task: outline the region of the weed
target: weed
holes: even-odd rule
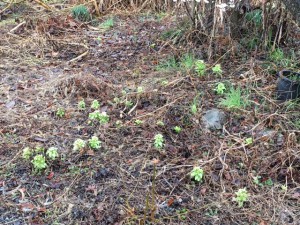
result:
[[[75,6],[72,10],[72,16],[73,18],[83,22],[89,21],[91,20],[91,16],[86,6],[82,5],[77,5],[79,6]]]
[[[59,156],[58,151],[59,150],[55,147],[51,147],[47,150],[46,154],[49,159],[54,160]]]
[[[187,70],[191,70],[194,67],[195,63],[195,59],[194,55],[193,55],[190,53],[186,53],[186,55],[185,53],[181,59],[181,66]]]
[[[220,83],[219,82],[214,90],[218,93],[217,94],[221,95],[225,93],[224,92],[226,89],[225,84],[221,82]]]
[[[181,132],[181,127],[177,126],[176,126],[172,128],[174,129],[173,130],[178,134]]]
[[[213,209],[209,208],[208,210],[209,211],[205,213],[206,216],[213,217],[217,215],[218,213],[218,209]]]
[[[230,109],[233,108],[245,108],[249,103],[250,102],[246,99],[242,97],[242,92],[240,88],[241,87],[239,87],[235,89],[233,88],[235,87],[231,87],[229,93],[226,93],[225,99],[221,100],[220,104]]]
[[[288,188],[287,189],[287,185],[281,185],[281,190],[285,192],[286,192]]]
[[[116,127],[118,128],[122,127],[122,123],[123,125],[122,121],[118,120],[115,122]]]
[[[144,124],[143,123],[143,121],[141,120],[137,120],[139,119],[135,120],[135,124],[138,125]]]
[[[31,157],[33,153],[31,149],[28,147],[27,147],[23,149],[23,153],[22,156],[25,160],[29,160]]]
[[[104,124],[109,122],[109,117],[106,112],[99,113],[101,112],[98,110],[97,110],[91,113],[89,113],[89,119],[94,120],[100,121],[99,122],[100,124]]]
[[[133,102],[129,100],[128,99],[125,103],[125,105],[128,109],[129,108],[133,106]]]
[[[156,125],[157,124],[159,126],[164,126],[165,125],[163,121],[157,121]]]
[[[215,73],[217,75],[222,75],[222,71],[223,72],[221,68],[221,65],[220,64],[216,64],[212,69],[213,73]]]
[[[167,86],[169,82],[167,80],[163,80],[162,82],[161,80],[161,85],[166,86]]]
[[[156,68],[157,71],[167,71],[174,70],[178,69],[178,64],[174,56],[169,57],[168,59],[164,60],[157,65]]]
[[[202,170],[200,167],[194,167],[190,174],[191,178],[198,182],[201,182],[203,178],[204,174],[203,168]]]
[[[80,100],[82,101],[79,101],[78,106],[79,110],[85,110],[86,109],[86,105],[84,100]]]
[[[246,145],[251,145],[253,142],[253,138],[249,137],[250,138],[246,138],[244,142]]]
[[[113,27],[114,25],[114,18],[110,18],[106,20],[99,25],[100,28],[106,30],[107,30]]]
[[[262,20],[263,18],[262,11],[261,9],[257,9],[246,13],[245,18],[248,22],[252,23],[256,26],[258,27],[262,25]]]
[[[275,50],[270,52],[269,55],[270,59],[275,62],[282,61],[284,58],[285,60],[284,52],[281,50],[283,49],[277,48]]]
[[[101,141],[97,138],[99,137],[94,136],[90,139],[89,140],[89,146],[93,149],[99,149],[101,146]]]
[[[188,212],[189,211],[185,208],[178,210],[176,210],[176,212],[180,220],[186,220],[187,216],[186,216]]]
[[[180,36],[183,34],[183,30],[179,29],[173,29],[165,31],[161,34],[162,39],[167,40],[167,39],[171,39],[171,40]]]
[[[202,60],[199,60],[195,61],[195,70],[199,76],[203,76],[205,73],[206,69],[206,65],[204,61]]]
[[[269,178],[263,183],[266,185],[270,187],[273,186],[273,182],[271,178]]]
[[[85,147],[86,143],[84,140],[80,139],[76,139],[74,143],[73,144],[73,150],[75,151],[79,151]]]
[[[47,168],[47,164],[46,161],[45,156],[44,156],[41,154],[34,156],[33,160],[31,161],[33,165],[36,172],[39,172],[44,169]]]
[[[59,108],[56,113],[57,116],[61,118],[64,117],[65,113],[65,110],[63,108]]]
[[[261,178],[261,176],[254,176],[253,179],[253,183],[259,186],[263,186],[263,185],[260,180]]]
[[[237,202],[239,207],[243,207],[244,202],[248,201],[250,195],[246,189],[247,188],[242,188],[244,189],[240,189],[236,192],[235,193],[236,197],[232,198],[234,199],[232,200]]]
[[[139,86],[137,89],[137,93],[139,93],[139,94],[143,92],[143,87]]]
[[[196,103],[193,103],[191,106],[191,111],[193,115],[194,113],[194,116],[197,112],[197,107]]]
[[[91,103],[91,108],[96,110],[99,109],[100,105],[99,101],[97,100],[93,100],[92,105]]]
[[[164,138],[162,134],[157,134],[156,136],[155,134],[154,141],[154,146],[159,149],[163,148],[164,144]]]

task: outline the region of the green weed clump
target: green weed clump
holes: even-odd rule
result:
[[[236,109],[234,108],[240,109],[244,108],[249,105],[249,101],[246,97],[245,95],[244,97],[240,87],[237,88],[231,87],[228,93],[225,94],[225,99],[222,99],[220,103],[220,105],[230,109]]]
[[[114,18],[110,18],[106,20],[99,25],[100,28],[104,30],[107,30],[113,27],[114,25]]]
[[[168,58],[159,63],[156,67],[156,70],[159,71],[168,71],[175,70],[179,69],[179,66],[174,56],[172,56]]]
[[[159,149],[163,148],[164,144],[164,138],[162,134],[157,134],[156,136],[155,134],[154,141],[154,146],[158,149]]]
[[[23,149],[22,158],[26,160],[27,161],[31,162],[33,169],[35,173],[40,173],[49,166],[47,165],[59,157],[58,149],[55,147],[50,147],[46,152],[45,148],[38,146],[33,149],[26,147]]]
[[[194,167],[190,174],[191,178],[198,182],[201,182],[204,176],[204,172],[203,169],[202,169],[199,167]]]
[[[77,5],[79,6],[75,6],[72,10],[72,16],[73,18],[78,20],[82,22],[86,22],[91,20],[91,16],[89,12],[87,7],[84,5]]]
[[[243,207],[244,203],[245,202],[249,200],[250,195],[246,189],[247,188],[242,188],[244,189],[240,189],[236,192],[235,193],[236,197],[233,198],[233,200],[237,202],[239,207]]]

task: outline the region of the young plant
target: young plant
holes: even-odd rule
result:
[[[109,122],[109,117],[106,112],[99,113],[101,112],[98,110],[94,111],[93,113],[89,113],[89,119],[93,120],[97,120],[101,123],[99,124],[104,124]]]
[[[247,188],[242,188],[244,189],[240,189],[236,192],[235,193],[236,197],[232,198],[234,199],[232,200],[237,202],[239,207],[243,207],[244,202],[248,201],[248,200],[250,196],[250,195],[246,189]]]
[[[251,145],[253,142],[253,138],[249,137],[250,138],[246,138],[244,142],[245,142],[246,145]]]
[[[215,73],[217,75],[222,75],[222,71],[223,72],[221,68],[221,65],[220,64],[216,64],[212,69],[213,73]]]
[[[110,18],[106,20],[98,26],[100,27],[100,28],[104,30],[107,30],[113,27],[114,25],[114,18]]]
[[[143,121],[138,119],[136,120],[135,121],[136,126],[137,125],[141,125],[143,122]]]
[[[31,157],[33,153],[31,149],[28,147],[27,147],[23,149],[23,153],[22,156],[25,160],[29,160]]]
[[[230,109],[233,108],[244,108],[249,104],[248,100],[242,97],[242,92],[239,86],[237,89],[234,89],[234,87],[231,87],[229,93],[226,93],[225,99],[222,100],[220,104]]]
[[[59,108],[56,113],[57,116],[61,118],[64,117],[65,113],[65,110],[63,108]]]
[[[79,101],[78,106],[79,110],[85,110],[86,109],[86,105],[84,100],[80,100],[82,101]]]
[[[226,89],[225,84],[221,82],[220,83],[219,82],[214,90],[218,93],[217,94],[221,95],[225,93],[224,92]]]
[[[126,101],[125,104],[126,107],[129,108],[133,106],[133,102],[131,101]]]
[[[193,55],[189,53],[186,54],[182,57],[181,62],[182,67],[186,69],[186,70],[190,70],[194,67],[195,63],[195,59],[194,55]]]
[[[84,140],[80,139],[76,139],[74,143],[73,144],[73,151],[79,151],[85,147],[86,143]]]
[[[253,183],[261,187],[264,185],[262,184],[260,178],[261,180],[261,176],[254,176],[253,179]]]
[[[158,149],[159,149],[163,148],[164,144],[164,138],[162,134],[157,134],[156,136],[155,134],[154,141],[154,146]]]
[[[109,122],[109,117],[106,112],[101,112],[101,113],[98,119],[100,123],[101,124],[105,124]]]
[[[139,94],[143,92],[143,87],[141,86],[140,85],[137,89],[137,93],[139,93]]]
[[[73,18],[83,22],[89,21],[91,20],[91,16],[86,6],[82,5],[77,5],[79,6],[75,6],[72,10],[72,16]]]
[[[181,132],[181,127],[177,126],[176,126],[172,128],[174,129],[173,130],[178,134]]]
[[[193,115],[194,113],[194,116],[197,112],[197,106],[195,102],[191,105],[191,111]]]
[[[164,126],[165,125],[164,122],[159,120],[159,122],[158,120],[156,124],[159,126]]]
[[[156,68],[157,71],[167,71],[174,70],[178,69],[178,64],[174,56],[170,57],[169,58],[164,60],[157,65]]]
[[[54,160],[59,156],[58,151],[59,150],[55,147],[51,147],[47,150],[46,154],[49,159]]]
[[[204,174],[203,168],[202,170],[200,167],[194,167],[190,174],[191,178],[198,182],[201,182],[203,178]]]
[[[197,72],[198,76],[203,76],[205,73],[206,69],[206,65],[204,61],[202,60],[197,60],[195,63],[195,71]]]
[[[33,165],[36,172],[39,172],[44,169],[47,168],[47,164],[45,158],[46,157],[41,154],[34,156],[33,160],[31,161]]]
[[[99,149],[101,146],[101,141],[97,138],[99,137],[94,136],[90,139],[89,140],[89,146],[93,149]]]
[[[91,108],[96,110],[99,109],[100,105],[99,101],[97,100],[93,100],[92,105],[91,103]]]

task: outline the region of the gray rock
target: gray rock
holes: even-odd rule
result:
[[[225,122],[226,118],[226,116],[224,112],[218,109],[212,109],[205,112],[202,118],[203,123],[206,129],[214,130],[218,129],[222,129],[223,126]]]

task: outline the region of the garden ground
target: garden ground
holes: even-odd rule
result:
[[[275,97],[276,71],[282,69],[268,58],[268,53],[256,53],[255,57],[236,41],[228,43],[226,39],[216,40],[217,49],[212,60],[206,61],[206,50],[209,45],[180,44],[170,34],[178,28],[173,15],[142,13],[130,15],[120,14],[109,15],[92,24],[79,22],[64,14],[23,18],[27,23],[13,30],[20,22],[8,16],[0,25],[1,78],[0,85],[1,99],[0,126],[0,224],[196,224],[260,224],[300,224],[300,178],[299,101],[278,102]],[[34,172],[32,163],[22,158],[24,147],[58,148],[60,158],[48,164],[48,168],[38,174]],[[218,95],[215,90],[216,85],[221,82],[228,88],[231,84],[242,89],[242,102],[245,106],[238,109],[230,109],[219,104],[227,95]],[[226,116],[222,129],[206,129],[202,119],[205,111],[218,107]],[[102,143],[99,150],[86,148],[81,151],[72,151],[75,139],[87,140],[92,136],[98,136]],[[100,111],[109,114],[109,122],[105,124],[90,121],[89,115],[93,110],[89,107],[94,99],[100,102]],[[189,57],[205,60],[207,68],[203,76],[199,76],[189,64]],[[241,208],[234,199],[238,190],[245,187],[250,196]],[[204,176],[201,183],[191,179],[190,172],[197,166],[204,170]],[[154,147],[154,138],[157,133],[164,136],[164,146],[160,149]],[[222,65],[222,73],[217,76],[210,69],[218,63]],[[81,99],[85,101],[87,110],[78,110],[78,103]],[[113,18],[113,25],[104,26],[98,25]],[[63,109],[65,115],[61,117],[56,114],[58,109]],[[182,128],[179,134],[173,130],[175,126]],[[229,44],[235,47],[226,51]]]

